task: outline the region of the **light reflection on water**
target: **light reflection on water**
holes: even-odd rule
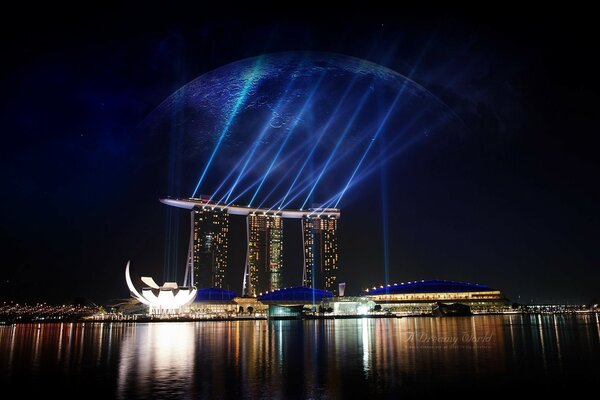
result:
[[[526,387],[531,382],[558,390],[568,387],[569,382],[587,383],[600,372],[597,361],[600,357],[600,321],[597,315],[567,316],[512,315],[456,318],[423,318],[292,321],[252,321],[128,324],[31,324],[0,327],[0,383],[5,387],[18,387],[24,393],[85,392],[108,398],[331,398],[384,394],[403,394],[425,396],[458,391],[467,387],[502,390],[509,381],[512,387]]]
[[[117,387],[119,398],[127,398],[130,391],[134,391],[137,395],[147,398],[154,393],[166,392],[179,397],[191,392],[191,382],[190,377],[194,375],[195,338],[193,325],[186,323],[161,323],[143,327],[134,325],[128,335],[124,339],[119,358],[119,370]]]

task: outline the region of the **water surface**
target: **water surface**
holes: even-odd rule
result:
[[[537,315],[485,316],[450,318],[357,319],[349,320],[188,322],[123,324],[119,323],[53,324],[26,324],[0,327],[0,382],[5,390],[18,389],[22,395],[41,395],[60,394],[64,397],[141,398],[354,398],[371,396],[396,398],[400,395],[419,398],[453,394],[481,395],[485,393],[504,394],[508,396],[570,393],[577,387],[593,383],[600,374],[600,320],[597,314],[575,316],[567,315],[541,316]]]

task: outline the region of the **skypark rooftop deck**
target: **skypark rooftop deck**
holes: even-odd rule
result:
[[[192,209],[196,207],[203,209],[221,210],[229,214],[245,216],[251,214],[258,214],[280,216],[283,218],[293,218],[300,219],[306,217],[317,217],[340,218],[340,210],[336,208],[311,208],[306,210],[288,209],[274,209],[247,207],[232,204],[228,205],[217,203],[208,199],[200,198],[189,198],[185,199],[167,198],[162,198],[160,202],[170,206],[187,209]]]

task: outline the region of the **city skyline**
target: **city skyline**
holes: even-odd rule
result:
[[[330,11],[325,4],[240,5],[119,2],[70,5],[68,10],[57,3],[11,4],[0,28],[0,82],[2,86],[0,180],[4,183],[0,211],[0,383],[7,393],[19,393],[20,397],[252,399],[440,398],[487,392],[504,397],[569,397],[582,387],[594,387],[600,372],[600,251],[598,95],[597,19],[589,7],[515,7],[510,4],[419,5],[342,5]]]
[[[371,285],[422,279],[443,279],[485,283],[502,289],[510,299],[525,303],[550,301],[587,303],[598,297],[597,207],[598,189],[594,183],[599,173],[595,129],[596,63],[589,55],[591,33],[585,22],[566,32],[556,31],[554,19],[536,15],[475,17],[467,14],[422,19],[412,12],[401,16],[381,13],[343,18],[318,17],[310,23],[292,18],[241,21],[227,18],[198,20],[172,12],[157,13],[133,27],[134,9],[111,14],[102,12],[85,23],[65,20],[64,29],[35,18],[3,36],[8,61],[2,67],[3,84],[11,95],[2,112],[6,135],[1,168],[6,189],[0,241],[8,270],[1,292],[13,298],[60,302],[83,296],[102,304],[128,296],[122,284],[122,267],[128,259],[152,276],[183,278],[189,248],[190,214],[167,210],[155,200],[164,196],[183,197],[192,195],[208,158],[181,131],[190,120],[177,120],[178,114],[162,113],[162,134],[140,130],[162,103],[197,78],[244,59],[291,51],[324,53],[368,61],[408,77],[446,104],[463,126],[441,135],[422,121],[414,121],[420,142],[406,149],[377,141],[366,158],[397,150],[402,153],[354,186],[344,190],[357,165],[359,173],[373,161],[359,163],[365,142],[357,129],[343,137],[345,124],[352,122],[352,107],[341,110],[325,148],[336,149],[337,140],[344,137],[329,165],[325,151],[304,169],[317,178],[324,166],[326,172],[315,187],[307,186],[292,206],[322,204],[341,191],[344,220],[339,229],[340,268],[338,279],[348,283],[347,291],[354,294]],[[238,166],[224,188],[234,188],[233,199],[255,181],[253,163],[259,163],[260,179],[239,204],[257,206],[284,197],[289,186],[267,198],[281,176],[275,167],[281,162],[291,170],[302,165],[307,144],[298,142],[299,153],[279,149],[280,142],[266,132],[254,151],[252,145],[261,133],[262,121],[237,132],[218,154],[197,191],[213,195],[226,176],[221,169]],[[286,272],[301,270],[302,245],[302,230],[283,220],[282,280]],[[378,104],[373,94],[351,93],[352,101],[370,112],[358,115],[354,124],[372,133],[367,116],[384,117],[387,103]],[[232,277],[242,277],[246,247],[228,249]],[[246,235],[244,221],[234,216],[229,222],[231,240],[237,243]],[[317,100],[331,111],[345,92],[337,89]],[[319,94],[329,82],[316,80],[301,94],[307,98],[313,89]],[[308,141],[320,138],[317,125],[298,136]],[[407,105],[406,122],[396,126],[410,127],[414,106]],[[239,289],[242,279],[233,278],[222,285]],[[246,155],[251,160],[246,167],[230,154]],[[335,162],[348,151],[350,161]],[[286,86],[278,86],[274,93],[285,93]],[[268,158],[259,158],[268,147]],[[272,127],[282,122],[274,117]]]

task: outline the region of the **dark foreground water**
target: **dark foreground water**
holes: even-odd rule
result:
[[[18,388],[20,396],[58,394],[62,397],[119,398],[366,398],[428,397],[457,394],[470,398],[501,394],[512,397],[569,394],[594,383],[600,378],[600,321],[598,315],[564,316],[514,316],[447,318],[358,319],[354,320],[205,322],[136,324],[31,324],[0,327],[0,381],[4,394]]]

